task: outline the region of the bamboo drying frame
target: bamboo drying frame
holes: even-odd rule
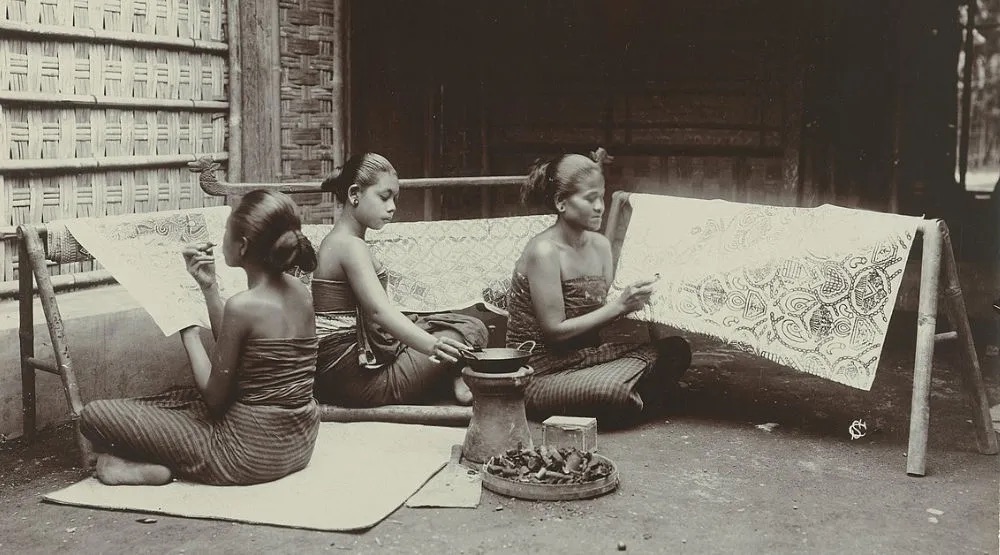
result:
[[[926,472],[926,459],[929,423],[929,404],[931,377],[935,345],[938,341],[959,340],[962,358],[961,369],[963,386],[973,413],[972,418],[976,431],[977,447],[982,454],[997,454],[1000,449],[989,411],[989,404],[962,294],[948,228],[944,220],[923,220],[917,228],[923,243],[911,405],[906,473],[911,476],[924,476]],[[629,192],[615,192],[608,211],[607,232],[612,244],[615,266],[620,255],[620,247],[630,215]],[[955,331],[938,334],[936,328],[939,294],[943,297],[947,315]],[[943,271],[945,289],[939,288]]]

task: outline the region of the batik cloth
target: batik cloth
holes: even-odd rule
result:
[[[779,207],[632,193],[629,200],[633,211],[622,244],[613,291],[616,296],[630,283],[660,275],[649,305],[630,316],[724,339],[752,353],[790,367],[857,388],[870,390],[913,239],[922,219],[825,205],[815,208]]]

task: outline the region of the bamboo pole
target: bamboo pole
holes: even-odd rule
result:
[[[99,29],[30,23],[5,20],[0,20],[0,35],[18,35],[36,40],[78,42],[87,42],[101,44],[113,44],[154,48],[172,49],[206,53],[225,52],[228,48],[225,42],[176,37],[158,36],[139,33],[112,31]]]
[[[19,288],[19,340],[21,363],[22,411],[22,433],[26,440],[30,442],[34,440],[36,429],[35,374],[29,359],[34,358],[34,329],[32,283],[33,274],[30,270],[28,244],[24,235],[20,231],[18,244],[20,265],[18,282]]]
[[[971,103],[972,73],[974,66],[974,33],[977,4],[976,0],[966,0],[966,23],[964,45],[964,61],[961,102],[960,127],[958,164],[959,168],[959,185],[962,192],[966,190],[966,178],[968,167],[968,154],[971,129]]]
[[[394,405],[371,408],[346,408],[320,404],[321,422],[389,422],[409,424],[418,424],[463,427],[468,425],[472,417],[472,407],[443,406]]]
[[[106,169],[120,169],[182,166],[206,156],[216,161],[228,160],[228,152],[217,152],[204,154],[184,154],[107,157],[40,159],[0,160],[0,172],[8,173],[21,172]]]
[[[106,270],[95,270],[76,273],[51,276],[51,280],[54,291],[59,292],[83,288],[118,283],[113,275]],[[0,300],[14,298],[18,296],[22,290],[18,282],[0,282]]]
[[[286,193],[295,193],[318,192],[322,181],[278,183],[242,183],[220,182],[213,179],[206,179],[204,175],[199,181],[200,185],[205,192],[212,195],[220,196],[241,195],[256,189],[276,189]],[[456,177],[399,179],[401,189],[408,189],[462,187],[485,187],[520,184],[525,180],[526,176],[484,176],[480,177]]]
[[[66,94],[43,93],[26,91],[0,91],[0,102],[16,104],[54,104],[100,108],[126,108],[160,110],[205,111],[221,112],[227,110],[230,104],[224,101],[124,97]]]
[[[622,225],[623,220],[626,226],[627,224],[626,216],[631,215],[626,213],[629,207],[629,193],[625,191],[617,191],[612,194],[612,199],[609,207],[607,213],[606,225],[604,233],[611,244],[613,257],[613,268],[617,269],[617,264],[624,235],[619,233],[619,229]]]
[[[84,468],[91,466],[93,451],[90,442],[79,433],[79,418],[83,406],[65,334],[65,330],[46,263],[44,249],[37,230],[33,226],[27,225],[21,227],[26,258],[21,260],[21,272],[31,271],[34,275],[54,354],[55,365],[62,380],[64,391],[76,429],[77,440]],[[30,295],[25,294],[22,300],[33,307],[33,300]],[[31,403],[34,411],[34,387],[32,382]],[[31,366],[31,381],[34,381],[34,367]],[[26,359],[23,363],[30,364]]]
[[[29,365],[35,369],[46,372],[50,374],[59,375],[60,372],[55,363],[49,360],[45,360],[32,357],[28,357],[26,360]]]
[[[942,235],[939,220],[924,221],[920,227],[923,237],[919,301],[917,320],[916,342],[907,461],[907,474],[913,476],[924,476],[926,467],[926,453],[929,423],[929,399],[934,351],[938,305],[939,281],[941,270]]]
[[[240,22],[238,3],[234,0],[226,0],[226,4],[228,56],[228,133],[226,149],[229,155],[227,174],[231,181],[242,181],[243,177],[242,170],[242,80]]]
[[[943,293],[947,315],[957,333],[961,358],[960,368],[964,387],[972,412],[972,419],[975,426],[978,450],[984,454],[996,454],[1000,450],[989,410],[990,406],[983,380],[980,364],[974,343],[957,270],[957,266],[951,243],[950,234],[946,225],[942,220],[941,227],[943,243],[945,289]]]

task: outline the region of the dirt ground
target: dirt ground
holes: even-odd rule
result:
[[[622,478],[618,491],[597,499],[567,502],[528,502],[484,492],[478,509],[400,509],[365,534],[328,533],[154,515],[155,523],[140,523],[143,514],[57,506],[41,501],[42,495],[83,478],[68,426],[45,431],[34,445],[13,441],[0,445],[0,553],[243,553],[274,552],[434,553],[615,553],[762,553],[998,553],[998,457],[978,454],[956,367],[957,355],[948,348],[939,348],[932,387],[928,475],[919,479],[905,474],[913,347],[905,333],[890,336],[873,390],[865,392],[749,358],[706,341],[695,343],[700,353],[670,414],[632,429],[599,433],[599,451],[617,462]],[[1000,402],[1000,365],[995,356],[983,359],[991,402]],[[867,420],[868,434],[852,441],[847,429],[855,419]]]

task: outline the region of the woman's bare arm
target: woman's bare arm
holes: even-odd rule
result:
[[[434,355],[438,339],[415,324],[391,303],[376,273],[368,247],[362,239],[348,238],[337,243],[342,249],[340,253],[341,266],[355,296],[363,311],[377,324],[398,340],[410,347],[429,356]]]
[[[219,326],[213,326],[218,332],[215,349],[211,357],[207,354],[196,325],[181,331],[183,343],[188,354],[195,383],[209,407],[216,413],[224,412],[231,402],[231,395],[236,373],[239,367],[241,356],[255,316],[241,293],[228,300],[223,309]]]

